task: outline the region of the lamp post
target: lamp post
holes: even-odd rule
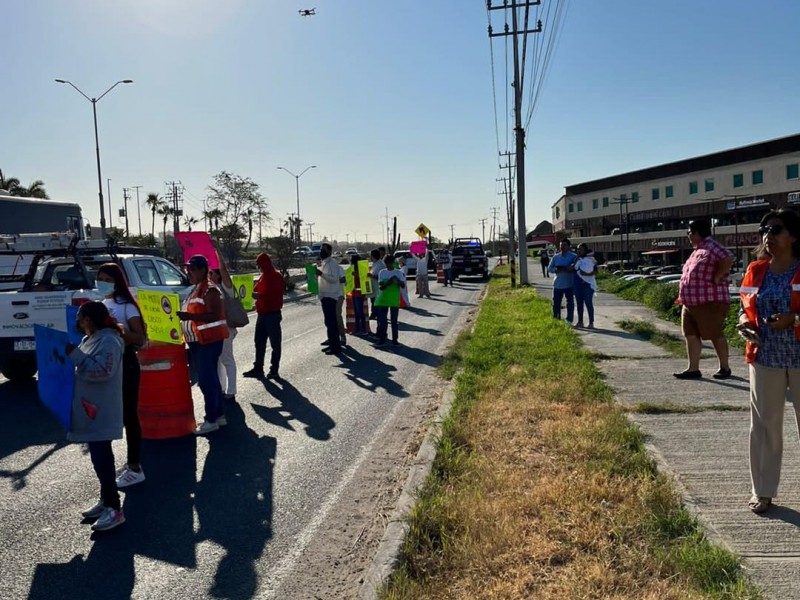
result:
[[[297,212],[296,212],[298,223],[298,244],[300,241],[300,213],[299,190],[299,180],[302,175],[306,173],[309,169],[316,168],[316,165],[312,165],[307,167],[298,175],[296,175],[291,171],[282,166],[278,166],[277,169],[285,171],[296,179],[296,194]],[[309,240],[312,242],[314,240]]]
[[[56,83],[68,84],[92,104],[94,123],[94,129],[96,145],[96,155],[100,212],[100,217],[101,237],[105,239],[105,214],[104,209],[99,145],[99,141],[97,121],[96,106],[97,102],[105,96],[119,84],[129,84],[134,82],[129,79],[118,81],[97,98],[91,98],[71,82],[67,80],[56,79]]]

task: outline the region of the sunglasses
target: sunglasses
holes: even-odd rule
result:
[[[785,229],[785,226],[781,224],[774,225],[761,226],[759,229],[759,235],[764,236],[770,234],[774,236],[780,235]]]

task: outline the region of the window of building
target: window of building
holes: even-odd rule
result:
[[[786,165],[786,179],[797,179],[800,175],[800,168],[797,162],[793,164]]]
[[[584,202],[581,201],[577,202],[577,210],[578,212],[582,212],[583,208],[583,203]]]
[[[763,170],[756,170],[752,172],[752,184],[755,185],[763,184]]]
[[[704,188],[705,192],[709,192],[714,191],[715,187],[714,180],[713,178],[707,178],[709,179],[705,179],[704,186]]]
[[[555,210],[555,218],[558,219],[560,218],[560,207],[556,207]]]
[[[633,192],[631,196],[631,201],[634,203],[638,203],[639,199],[639,193],[637,192]]]
[[[652,200],[658,200],[660,197],[660,189],[658,188],[652,188],[651,192],[651,196]]]
[[[733,187],[736,188],[743,187],[743,174],[734,174],[733,177]]]
[[[689,194],[694,194],[698,193],[698,185],[697,181],[691,181],[693,182],[689,182]]]
[[[599,205],[599,199],[593,199],[592,202],[592,208],[594,209],[598,209]]]
[[[568,212],[570,213],[574,212],[574,206],[571,202],[568,206]]]
[[[666,186],[665,189],[665,198],[672,198],[674,194],[673,186]]]
[[[603,208],[607,208],[609,205],[609,198],[607,197],[603,197],[602,200],[602,206]]]

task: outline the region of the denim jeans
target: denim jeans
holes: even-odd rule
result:
[[[268,313],[258,314],[254,336],[255,350],[255,357],[254,368],[258,371],[263,371],[267,340],[272,348],[270,371],[278,373],[281,357],[282,335],[281,323],[282,317],[281,310]]]
[[[444,273],[444,284],[445,286],[450,285],[452,285],[453,281],[452,276],[452,268],[445,268],[447,269],[443,269]]]
[[[591,285],[576,276],[574,289],[577,306],[577,321],[583,324],[584,304],[588,315],[589,323],[593,325],[594,319],[593,297],[594,291]]]
[[[138,414],[138,402],[141,374],[137,354],[133,346],[127,346],[124,353],[122,366],[123,370],[123,386],[122,390],[123,406],[123,417],[127,446],[127,464],[132,465],[138,465],[140,461],[142,437],[142,432]]]
[[[355,323],[354,325],[356,333],[367,333],[366,320],[364,313],[364,296],[353,296],[352,299]]]
[[[196,342],[190,342],[189,346],[193,361],[196,366],[198,378],[198,384],[204,396],[205,414],[204,421],[214,423],[223,413],[223,401],[221,385],[218,374],[218,362],[222,351],[223,339],[209,344],[200,344]]]
[[[341,344],[337,318],[336,314],[337,302],[337,298],[322,297],[320,298],[327,334],[327,339],[329,343],[329,348],[333,351],[339,351],[341,348]]]
[[[396,342],[398,339],[398,329],[399,307],[376,307],[375,308],[377,319],[377,337],[380,342],[385,342],[387,338],[388,322],[390,315],[391,317],[392,340]]]
[[[88,443],[90,457],[96,474],[100,482],[101,489],[100,494],[105,506],[119,510],[121,505],[116,482],[115,461],[112,448],[112,443],[109,439],[108,441],[97,441]]]
[[[561,318],[561,303],[563,298],[566,297],[567,303],[567,322],[572,323],[574,316],[574,303],[573,288],[553,288],[553,314],[554,318],[559,319]]]

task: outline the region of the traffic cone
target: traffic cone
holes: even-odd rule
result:
[[[437,283],[441,284],[445,284],[444,271],[443,267],[441,264],[437,264]]]

